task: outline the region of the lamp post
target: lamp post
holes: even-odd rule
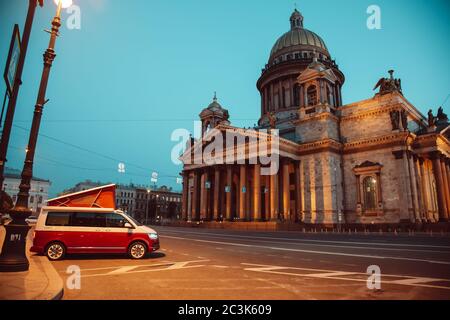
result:
[[[52,22],[52,27],[50,32],[50,38],[49,45],[44,54],[44,64],[37,100],[35,107],[29,139],[25,162],[22,172],[17,201],[15,205],[10,211],[10,215],[12,219],[11,223],[5,226],[6,234],[0,258],[0,272],[14,272],[27,271],[29,268],[29,263],[25,251],[27,234],[30,228],[25,220],[32,213],[28,205],[30,185],[33,174],[33,164],[40,124],[44,106],[47,101],[45,97],[51,68],[54,60],[56,56],[54,48],[61,24],[61,10],[68,7],[72,4],[72,0],[55,0],[57,7],[56,14]]]
[[[149,224],[148,223],[148,213],[149,199],[151,190],[149,189],[147,189],[146,205],[145,220],[145,225]]]

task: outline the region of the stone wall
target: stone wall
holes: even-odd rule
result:
[[[343,206],[342,179],[340,167],[340,156],[330,152],[323,152],[312,155],[305,156],[301,158],[301,176],[302,214],[302,223],[332,224],[338,222],[339,212],[343,212]]]
[[[396,160],[392,153],[394,150],[390,147],[385,149],[356,153],[344,155],[344,177],[345,199],[345,215],[347,223],[397,223],[401,220],[409,220],[412,207],[412,202],[408,198],[406,174],[402,159]],[[375,216],[365,216],[363,211],[362,217],[357,215],[357,179],[353,169],[364,162],[369,161],[381,164],[382,166],[380,178],[381,182],[382,198],[382,213]],[[365,178],[361,175],[361,181]]]

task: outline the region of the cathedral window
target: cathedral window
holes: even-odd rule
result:
[[[363,183],[364,205],[364,209],[369,211],[378,209],[377,208],[377,180],[372,176],[371,176],[364,178]]]
[[[307,96],[308,106],[313,106],[317,104],[317,93],[316,86],[312,85],[308,87],[307,92]]]
[[[295,84],[293,90],[294,104],[295,106],[299,106],[300,104],[300,98],[299,85],[297,84]]]
[[[355,174],[356,179],[357,213],[364,215],[377,215],[383,212],[383,200],[381,184],[381,176],[382,164],[369,161],[366,161],[352,169]]]

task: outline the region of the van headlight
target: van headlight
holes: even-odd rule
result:
[[[157,240],[158,238],[158,234],[156,233],[150,233],[148,234],[150,239],[153,240]]]

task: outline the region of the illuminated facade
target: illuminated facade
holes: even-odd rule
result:
[[[182,218],[188,221],[273,221],[321,225],[360,224],[432,223],[449,221],[450,214],[450,131],[447,117],[441,108],[435,117],[430,110],[427,118],[403,96],[400,80],[394,78],[393,71],[377,83],[375,97],[343,106],[341,92],[345,77],[331,56],[322,38],[303,27],[303,16],[296,9],[290,19],[291,29],[277,40],[257,84],[261,99],[261,115],[257,127],[250,129],[237,128],[230,124],[228,111],[219,104],[217,98],[199,114],[202,122],[202,138],[191,142],[181,158],[184,163],[183,199]],[[219,132],[224,136],[229,132],[244,144],[232,149],[235,156],[233,163],[215,153],[215,162],[195,161],[195,155],[205,151]],[[272,142],[276,140],[279,169],[274,175],[261,174],[267,164],[257,160],[257,142],[261,140]]]

